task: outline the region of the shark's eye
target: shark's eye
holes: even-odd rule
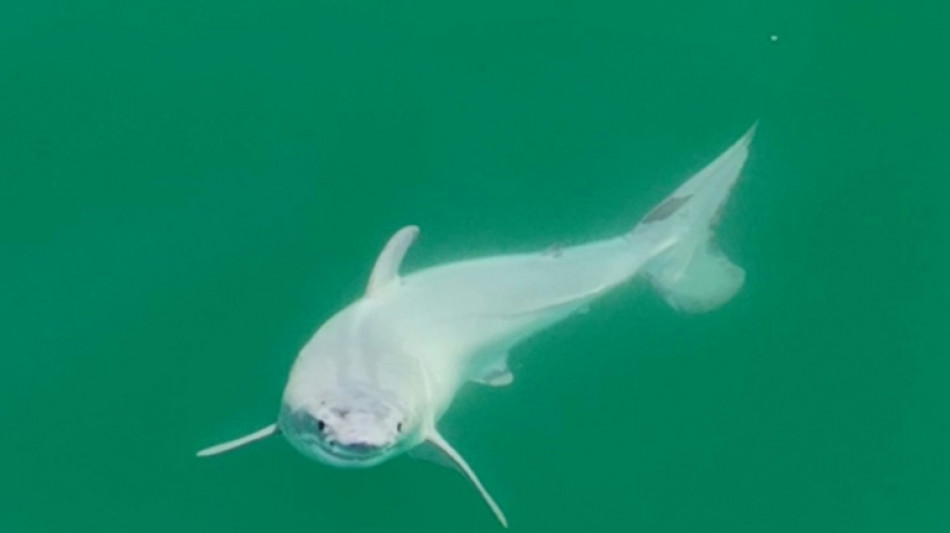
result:
[[[318,431],[323,432],[326,426],[325,422],[322,420],[318,419],[317,422],[317,427]]]
[[[403,426],[402,422],[398,422],[400,423],[397,423],[397,432],[401,432],[403,427]]]

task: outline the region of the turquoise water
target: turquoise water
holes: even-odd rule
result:
[[[393,230],[412,222],[423,231],[406,264],[411,269],[476,255],[526,250],[611,235],[624,229],[760,118],[751,158],[718,231],[724,249],[748,270],[747,287],[725,308],[703,316],[680,316],[639,283],[620,290],[584,314],[523,345],[516,353],[512,387],[466,389],[440,426],[505,508],[514,531],[761,532],[943,532],[950,526],[950,366],[945,336],[947,251],[948,73],[942,33],[948,10],[943,5],[803,2],[419,2],[37,2],[0,5],[0,414],[0,532],[120,531],[317,531],[358,532],[499,531],[473,489],[454,472],[404,457],[366,471],[339,471],[308,461],[277,438],[213,460],[195,460],[195,450],[271,422],[290,363],[317,325],[360,294],[378,249]]]

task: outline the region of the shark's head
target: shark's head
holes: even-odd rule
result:
[[[280,429],[293,446],[308,456],[334,466],[345,467],[366,467],[378,464],[404,451],[413,444],[415,420],[407,409],[386,395],[361,390],[357,391],[339,391],[302,406],[295,406],[285,403],[279,421]]]

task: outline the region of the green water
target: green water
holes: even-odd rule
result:
[[[950,363],[946,340],[948,243],[948,82],[943,5],[728,0],[664,2],[167,1],[3,2],[0,9],[0,532],[359,532],[500,531],[473,489],[454,472],[404,457],[366,471],[340,471],[305,460],[278,438],[211,460],[194,459],[195,450],[270,423],[294,354],[324,319],[360,294],[376,252],[392,231],[409,222],[423,227],[407,267],[606,236],[622,231],[759,118],[762,123],[745,172],[718,231],[724,247],[749,274],[738,298],[711,315],[680,316],[636,283],[516,351],[514,385],[500,390],[466,388],[441,425],[506,510],[514,532],[945,532],[950,525]]]

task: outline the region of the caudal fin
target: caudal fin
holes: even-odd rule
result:
[[[757,128],[754,124],[743,136],[711,163],[680,186],[676,191],[647,214],[633,231],[631,236],[655,239],[674,235],[674,244],[648,262],[643,271],[651,283],[672,307],[687,312],[703,312],[717,308],[732,298],[744,284],[745,271],[730,261],[718,248],[713,240],[713,228],[748,156],[748,149]]]

